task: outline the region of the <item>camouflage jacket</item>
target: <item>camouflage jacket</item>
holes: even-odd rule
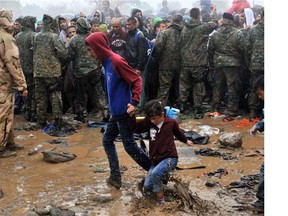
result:
[[[245,62],[245,38],[241,30],[237,29],[231,25],[223,24],[211,37],[209,41],[208,47],[208,51],[211,56],[213,60],[213,67],[234,66],[241,66],[241,62]]]
[[[251,71],[256,70],[264,70],[264,22],[260,22],[255,26],[251,28],[247,37],[247,60],[249,68]]]
[[[16,42],[19,49],[20,55],[20,60],[23,71],[25,75],[33,74],[33,44],[37,33],[31,29],[27,29],[23,31],[22,31],[17,35]]]
[[[190,18],[185,24],[183,28],[181,33],[180,40],[181,65],[185,67],[194,66],[206,66],[208,63],[207,43],[208,41],[210,33],[217,28],[218,24],[216,20],[211,21],[206,23],[193,19],[195,18]]]
[[[78,32],[78,34],[72,37],[69,44],[68,48],[69,54],[70,57],[73,62],[73,67],[74,75],[79,78],[85,76],[92,71],[98,69],[99,67],[99,61],[94,58],[90,57],[87,52],[86,45],[86,37],[89,36],[89,33],[83,34],[79,34]]]
[[[21,66],[19,58],[19,50],[16,44],[16,42],[12,34],[7,33],[2,27],[1,29],[1,23],[0,26],[0,94],[3,93],[11,93],[17,91],[15,90],[22,91],[27,90],[27,86],[26,82]]]
[[[34,52],[33,67],[34,77],[57,77],[61,76],[61,63],[66,63],[68,56],[68,51],[64,44],[60,39],[60,38],[57,34],[53,33],[51,29],[43,26],[41,33],[36,36],[34,44]]]
[[[183,27],[179,24],[172,24],[164,31],[159,33],[158,37],[156,38],[154,50],[156,59],[158,59],[159,63],[159,69],[162,70],[178,70],[180,67],[180,52],[179,45],[180,35],[182,28]]]

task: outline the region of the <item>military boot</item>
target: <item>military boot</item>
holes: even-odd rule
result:
[[[54,123],[57,128],[61,128],[62,124],[62,118],[55,118],[55,123]]]
[[[194,119],[201,119],[205,116],[204,115],[203,111],[201,107],[195,107],[194,112]]]

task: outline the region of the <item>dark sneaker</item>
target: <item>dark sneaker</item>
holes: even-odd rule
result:
[[[264,212],[264,202],[260,200],[258,200],[256,201],[251,203],[249,207],[250,207],[250,210],[257,212]]]
[[[8,157],[17,156],[17,153],[15,151],[11,151],[6,149],[2,151],[0,151],[0,158],[4,158]]]
[[[122,179],[113,179],[110,177],[106,179],[107,184],[113,186],[118,189],[120,189],[122,185],[121,180]]]
[[[24,148],[24,146],[19,145],[15,143],[9,143],[6,145],[6,149],[13,151],[19,150],[23,150]]]

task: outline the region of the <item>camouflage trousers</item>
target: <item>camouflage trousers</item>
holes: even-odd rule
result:
[[[28,92],[28,96],[27,97],[23,97],[24,105],[24,109],[25,113],[28,112],[29,114],[30,115],[36,117],[36,108],[37,110],[35,99],[35,85],[28,85],[27,88]]]
[[[248,104],[250,111],[250,117],[254,117],[259,116],[259,109],[260,111],[262,107],[260,107],[261,105],[261,101],[258,97],[256,86],[256,81],[260,76],[264,75],[264,71],[251,71],[250,84],[250,90],[248,100]]]
[[[204,67],[185,67],[181,69],[180,76],[180,96],[179,100],[180,104],[193,104],[194,107],[201,107],[206,92],[204,80],[205,80],[205,74]],[[193,103],[190,102],[189,99],[191,97],[191,93],[193,98]]]
[[[0,151],[3,151],[8,143],[13,143],[14,141],[13,128],[14,112],[14,108],[13,104],[14,104],[15,93],[11,93],[1,92],[0,90]]]
[[[168,105],[173,106],[177,101],[179,97],[179,87],[180,71],[174,70],[161,70],[163,71],[159,71],[159,81],[158,98],[164,105]]]
[[[37,121],[40,125],[46,122],[46,113],[48,105],[49,99],[51,104],[52,110],[52,112],[54,119],[63,117],[62,116],[63,108],[61,91],[58,82],[58,77],[36,77],[35,80],[35,98],[37,106]]]
[[[219,111],[220,107],[220,105],[223,99],[226,92],[225,90],[227,89],[228,97],[227,110],[227,114],[232,115],[236,114],[238,112],[239,106],[239,85],[240,81],[239,76],[239,72],[240,68],[238,67],[218,67],[220,68],[215,68],[215,83],[213,91],[212,106],[214,107],[215,111]]]
[[[95,111],[102,111],[107,105],[102,85],[102,78],[101,80],[102,74],[101,76],[102,71],[100,70],[96,71],[96,70],[91,72],[87,75],[83,77],[79,78],[75,77],[75,84],[74,97],[75,97],[74,101],[75,113],[79,116],[83,115],[83,111],[87,108],[88,104],[90,106],[90,110]]]

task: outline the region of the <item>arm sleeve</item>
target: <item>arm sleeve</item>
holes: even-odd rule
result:
[[[19,52],[18,48],[14,39],[4,38],[3,39],[3,43],[0,44],[0,49],[2,50],[1,55],[2,60],[3,58],[3,62],[10,74],[13,78],[13,82],[17,85],[17,90],[19,91],[23,91],[27,89],[27,85],[26,82],[21,66],[19,56]]]
[[[139,74],[130,66],[128,64],[122,57],[117,64],[115,68],[119,73],[121,77],[131,85],[132,96],[131,97],[130,103],[135,106],[140,102],[140,98],[142,89],[142,80]]]
[[[181,130],[178,123],[174,120],[174,126],[173,131],[176,138],[180,141],[184,143],[186,143],[188,139],[187,138],[183,132]]]

